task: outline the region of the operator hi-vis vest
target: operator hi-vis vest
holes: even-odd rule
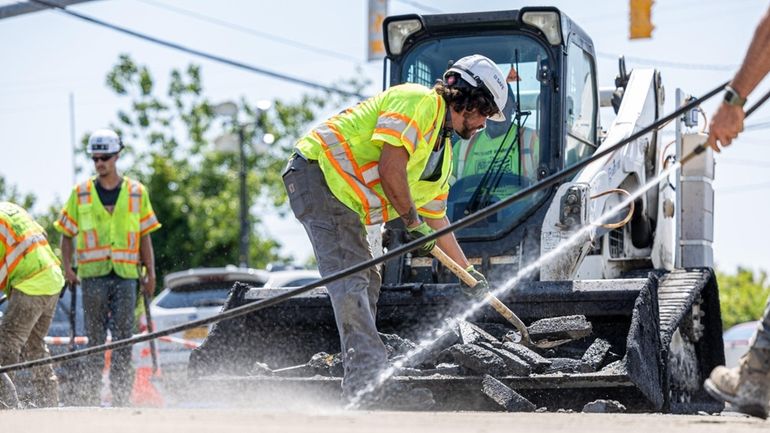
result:
[[[455,144],[453,170],[454,175],[459,178],[484,174],[492,163],[496,152],[500,150],[497,165],[515,138],[517,128],[515,124],[510,126],[510,132],[494,138],[489,136],[486,129],[476,134],[469,140],[462,140]],[[520,144],[516,144],[509,152],[507,161],[503,162],[502,172],[514,174],[533,179],[535,178],[539,160],[539,140],[536,132],[532,128],[523,127],[520,137]],[[519,149],[522,149],[521,170],[519,170]],[[501,142],[505,139],[505,143]]]
[[[304,157],[318,162],[330,189],[337,199],[359,214],[364,224],[378,224],[400,217],[386,197],[382,188],[379,170],[379,161],[384,143],[404,148],[409,154],[406,170],[410,192],[421,216],[432,218],[441,218],[445,215],[449,176],[451,171],[452,151],[448,141],[444,147],[439,174],[426,180],[420,180],[434,147],[441,136],[441,127],[446,111],[445,100],[434,91],[415,84],[404,84],[392,87],[378,95],[368,99],[330,119],[310,132],[297,143],[296,147]]]
[[[113,269],[121,278],[132,279],[138,278],[139,250],[141,237],[156,230],[161,226],[151,206],[147,192],[140,182],[124,177],[122,185],[112,215],[107,211],[100,201],[92,178],[76,186],[58,220],[54,223],[57,230],[69,237],[77,237],[78,276],[85,278],[108,275]]]
[[[24,209],[10,202],[0,202],[0,289],[9,293],[11,288],[32,296],[54,295],[60,292],[64,284],[64,280],[60,267],[60,262],[51,249],[47,241],[45,232],[41,226],[34,221]]]

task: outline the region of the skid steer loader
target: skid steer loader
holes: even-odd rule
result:
[[[470,261],[498,287],[540,256],[558,248],[582,226],[594,227],[554,259],[525,276],[500,299],[527,323],[556,316],[584,315],[592,332],[554,349],[517,353],[510,326],[490,308],[482,309],[461,326],[448,344],[473,346],[505,359],[502,368],[457,359],[457,352],[444,348],[431,359],[396,372],[395,379],[432,389],[439,410],[501,409],[483,390],[484,375],[491,375],[539,407],[579,409],[595,399],[613,399],[636,411],[688,412],[721,409],[700,387],[710,370],[724,360],[717,286],[712,266],[713,158],[709,151],[645,193],[607,223],[597,224],[599,217],[667,167],[701,139],[677,119],[677,139],[668,144],[655,131],[584,167],[575,177],[551,189],[543,190],[455,233]],[[470,140],[453,139],[453,172],[447,212],[452,221],[475,212],[573,164],[653,123],[662,111],[664,91],[658,71],[638,68],[628,73],[622,60],[614,88],[599,91],[593,41],[577,24],[555,7],[529,7],[518,10],[456,14],[389,16],[384,23],[387,57],[385,73],[389,85],[410,82],[431,86],[454,60],[479,52],[510,72],[506,122],[491,122]],[[320,288],[275,306],[215,325],[203,345],[190,356],[189,375],[201,389],[236,389],[241,394],[266,397],[301,395],[326,401],[339,398],[342,369],[333,311],[324,288]],[[394,359],[446,319],[467,307],[468,301],[461,295],[457,278],[435,260],[405,255],[385,262],[377,316],[378,327]],[[282,289],[261,289],[235,284],[224,310],[272,296]],[[389,250],[405,242],[404,227],[398,220],[387,223],[373,245]],[[615,119],[605,131],[600,124],[600,106],[615,110]],[[510,359],[530,362],[525,370],[505,368]]]

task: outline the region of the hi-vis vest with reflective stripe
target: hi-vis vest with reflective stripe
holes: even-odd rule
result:
[[[455,144],[453,170],[453,175],[459,178],[484,174],[493,161],[496,153],[500,151],[498,159],[503,165],[502,173],[510,173],[534,179],[539,162],[539,140],[537,134],[532,128],[522,127],[522,133],[520,137],[520,143],[515,144],[509,153],[507,161],[500,161],[508,148],[512,145],[518,128],[513,123],[508,134],[493,138],[488,135],[487,131],[483,130],[476,134],[469,140],[462,140]],[[519,161],[519,149],[523,149],[521,161]],[[519,162],[521,162],[521,173],[519,173]],[[505,139],[505,143],[501,142]]]
[[[138,278],[140,237],[157,229],[160,225],[150,205],[143,185],[137,181],[124,177],[120,192],[112,214],[106,211],[99,198],[92,178],[76,186],[68,203],[55,225],[58,230],[70,237],[77,235],[77,248],[78,276],[86,278],[107,275],[113,269],[122,278]]]
[[[416,84],[403,84],[389,89],[333,117],[299,140],[296,147],[309,160],[317,160],[332,193],[344,204],[358,213],[364,224],[375,224],[395,219],[399,216],[386,197],[382,188],[379,171],[379,161],[384,143],[405,148],[409,155],[406,170],[411,194],[421,216],[441,219],[445,214],[452,155],[451,145],[444,146],[440,175],[436,179],[420,180],[430,155],[441,135],[441,128],[446,112],[446,103],[435,91]]]
[[[60,268],[60,262],[51,249],[47,241],[45,232],[41,226],[34,221],[24,209],[10,202],[0,202],[0,290],[7,290],[11,287],[32,296],[45,295],[52,295],[61,291],[64,281]]]

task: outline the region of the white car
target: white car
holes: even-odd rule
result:
[[[242,268],[231,266],[216,268],[199,268],[167,274],[164,279],[164,288],[151,303],[150,310],[156,330],[161,330],[195,320],[210,317],[220,312],[234,283],[238,281],[254,287],[262,287],[268,279],[269,273],[263,270],[248,268]],[[211,326],[202,326],[171,335],[171,339],[159,339],[157,345],[160,363],[163,369],[186,368],[192,347],[203,342],[209,332]]]
[[[753,321],[738,324],[728,329],[723,335],[725,358],[725,363],[726,367],[731,368],[738,366],[738,361],[749,349],[750,340],[756,331],[759,323],[758,321]]]
[[[270,272],[268,280],[264,285],[264,288],[269,288],[273,289],[280,288],[290,288],[303,286],[313,282],[321,278],[320,273],[316,270],[310,270],[301,269],[297,270],[286,270]]]

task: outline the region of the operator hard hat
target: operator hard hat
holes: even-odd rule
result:
[[[507,91],[506,76],[495,63],[488,58],[477,54],[464,57],[453,64],[444,74],[445,81],[448,74],[452,72],[459,74],[461,78],[474,87],[481,87],[487,90],[492,97],[495,105],[498,109],[498,113],[488,117],[492,121],[502,121],[506,119],[503,113],[507,98]]]
[[[95,131],[90,135],[87,148],[87,152],[90,154],[101,153],[111,154],[118,153],[124,147],[120,138],[115,132],[109,129],[100,129]]]

